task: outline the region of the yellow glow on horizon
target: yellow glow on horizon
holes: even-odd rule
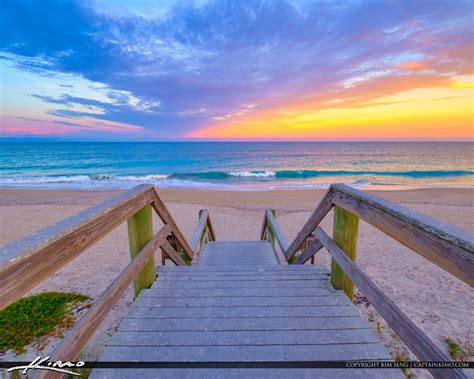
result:
[[[312,110],[308,110],[308,104],[300,106],[294,104],[289,107],[282,108],[250,113],[243,116],[210,125],[193,133],[188,137],[197,138],[236,139],[319,139],[323,140],[342,139],[352,140],[397,139],[474,139],[474,91],[470,85],[445,86],[410,90],[368,101],[351,103],[347,101],[342,102],[328,101],[313,105]]]
[[[474,81],[470,81],[472,82],[455,82],[453,83],[453,87],[462,88],[474,88]]]

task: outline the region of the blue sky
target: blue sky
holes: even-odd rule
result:
[[[473,48],[473,1],[411,1],[300,1],[294,0],[144,1],[41,1],[3,0],[0,15],[1,125],[3,137],[125,140],[200,139],[261,139],[266,137],[278,139],[336,139],[353,134],[360,117],[347,110],[395,101],[400,104],[411,99],[418,102],[436,101],[429,114],[417,115],[414,103],[402,109],[409,116],[392,127],[394,131],[387,138],[410,138],[413,125],[425,125],[436,117],[440,99],[445,97],[446,118],[457,121],[446,125],[450,130],[424,128],[414,138],[426,132],[428,138],[469,139],[469,123],[473,122],[472,113],[466,108],[472,100]],[[375,124],[362,135],[369,139],[381,122],[364,115],[368,123]],[[388,120],[396,110],[377,107],[386,110],[381,119]],[[405,135],[395,133],[401,126],[406,128]]]

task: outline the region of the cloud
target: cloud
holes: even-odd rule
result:
[[[394,2],[364,1],[350,2],[263,0],[227,0],[184,2],[167,1],[161,9],[154,3],[143,1],[133,3],[100,1],[94,4],[62,0],[36,1],[3,0],[0,18],[0,57],[22,70],[27,70],[46,77],[65,73],[103,84],[106,99],[70,95],[65,84],[63,94],[35,93],[30,95],[51,106],[47,114],[59,117],[80,119],[85,117],[140,126],[151,133],[181,137],[219,121],[249,117],[255,113],[284,109],[289,112],[298,112],[302,108],[319,109],[343,104],[355,106],[376,103],[382,96],[440,82],[472,72],[472,29],[470,25],[472,11],[470,2],[401,0]]]

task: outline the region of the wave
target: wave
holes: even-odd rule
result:
[[[329,178],[339,177],[349,183],[359,186],[363,186],[378,183],[377,178],[386,178],[385,182],[391,182],[387,177],[402,177],[410,179],[416,184],[417,180],[455,178],[473,175],[474,171],[462,170],[391,171],[321,170],[286,170],[274,171],[256,170],[246,171],[217,171],[182,173],[138,175],[116,175],[112,174],[41,176],[6,176],[0,177],[0,185],[11,186],[68,185],[74,185],[82,187],[123,186],[127,187],[139,182],[147,182],[159,185],[184,186],[205,186],[218,183],[229,185],[237,183],[285,183],[293,185],[299,185],[308,184],[309,180],[313,178],[313,184],[319,177],[319,182],[331,183],[338,180]],[[306,182],[297,179],[307,180]]]
[[[184,173],[176,173],[172,174],[167,178],[188,179],[204,179],[213,180],[235,178],[258,179],[266,179],[270,178],[283,179],[304,179],[324,177],[343,176],[366,176],[370,175],[377,176],[395,176],[415,178],[459,177],[464,176],[473,175],[474,171],[456,170],[438,170],[416,171],[367,171],[345,170],[294,170],[262,171],[231,171],[229,172],[219,171]]]

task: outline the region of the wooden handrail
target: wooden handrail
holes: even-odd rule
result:
[[[0,309],[4,308],[62,267],[123,222],[145,206],[153,202],[155,196],[151,185],[140,185],[111,199],[94,206],[16,241],[10,243],[1,247],[0,252]]]
[[[283,253],[287,250],[289,245],[278,224],[274,215],[276,212],[270,209],[266,209],[262,226],[261,234],[260,239],[264,240],[268,239],[272,243],[275,254],[278,261],[280,265],[286,265],[288,264]],[[275,246],[275,240],[279,243],[280,249]]]
[[[159,196],[157,191],[155,187],[152,188],[154,195],[154,200],[152,205],[160,218],[164,224],[168,224],[171,225],[173,233],[176,239],[190,260],[193,258],[193,251],[189,245],[169,212]]]
[[[474,235],[453,226],[413,211],[409,209],[341,184],[332,185],[332,203],[359,217],[414,251],[466,283],[472,287],[474,286]]]
[[[295,239],[290,245],[288,249],[284,252],[286,260],[290,260],[293,256],[298,250],[303,243],[313,232],[323,219],[326,216],[333,206],[332,199],[333,194],[332,191],[332,187],[330,187],[317,207],[313,213],[300,231]]]
[[[148,261],[154,253],[163,243],[167,243],[166,238],[171,232],[171,226],[165,225],[139,252],[114,281],[94,303],[84,316],[82,316],[71,330],[54,350],[50,357],[55,361],[74,361],[78,356],[90,338],[103,320],[107,317],[108,313],[118,301],[124,292]],[[39,378],[59,378],[64,375],[60,373],[55,373],[43,371],[39,374]]]
[[[294,264],[303,264],[305,263],[319,251],[323,246],[321,242],[317,239],[313,240],[310,245],[303,251],[298,256],[294,262]]]
[[[370,302],[378,312],[414,354],[422,361],[438,361],[447,362],[451,359],[433,343],[396,305],[393,301],[386,297],[382,291],[365,274],[324,231],[322,228],[318,227],[315,232],[318,239],[330,253],[333,258]],[[430,371],[435,378],[468,378],[460,370],[454,369],[431,369]]]
[[[286,259],[290,259],[310,235],[315,231],[316,240],[299,255],[294,263],[303,264],[323,245],[333,257],[332,278],[339,266],[348,277],[349,283],[343,278],[343,288],[351,299],[354,283],[380,314],[421,361],[450,361],[449,357],[440,349],[389,299],[377,287],[354,262],[355,258],[355,250],[351,260],[345,249],[352,250],[356,244],[358,218],[367,222],[469,285],[474,287],[474,235],[455,227],[345,185],[337,184],[331,186],[316,209],[285,253]],[[340,246],[318,226],[332,207],[336,207],[339,223],[335,227],[342,244]],[[434,377],[453,378],[466,378],[461,370],[447,369],[445,370],[430,370]],[[331,281],[335,287],[336,282]]]
[[[472,287],[474,286],[474,238],[473,234],[390,202],[342,184],[333,184],[327,192],[316,209],[285,253],[286,260],[290,259],[321,222],[333,206],[338,206],[367,222],[466,283]]]
[[[211,221],[208,210],[204,209],[199,211],[199,217],[198,222],[195,228],[190,244],[191,248],[193,251],[193,264],[196,264],[199,256],[200,249],[206,238],[212,241],[216,239],[214,230]]]
[[[170,226],[179,243],[192,258],[192,251],[183,236],[176,224],[152,185],[139,185],[112,198],[18,240],[5,245],[0,248],[0,310],[4,308],[23,295],[65,265],[126,220],[130,218],[144,207],[151,204],[164,223]]]

